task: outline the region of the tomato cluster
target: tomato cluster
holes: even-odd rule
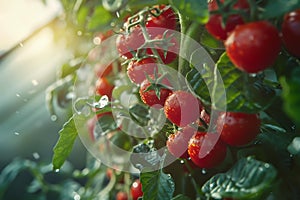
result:
[[[165,127],[173,129],[165,134],[163,142],[172,156],[190,163],[195,167],[205,169],[215,168],[222,165],[225,159],[229,157],[229,150],[250,146],[261,132],[262,119],[259,112],[225,111],[214,108],[208,103],[202,100],[188,87],[178,88],[174,87],[174,81],[168,73],[169,66],[177,65],[180,41],[171,31],[179,31],[178,17],[171,6],[158,5],[143,10],[129,17],[122,25],[121,32],[117,33],[116,48],[120,57],[118,61],[109,65],[105,69],[99,64],[95,66],[97,78],[94,89],[95,94],[101,96],[105,95],[112,101],[112,94],[115,87],[114,82],[115,76],[114,72],[122,72],[136,89],[134,95],[141,101],[137,102],[148,109],[151,107],[162,113],[166,119]],[[202,27],[224,46],[224,50],[233,64],[248,77],[248,74],[258,74],[274,64],[281,51],[300,58],[300,9],[286,14],[280,22],[269,20],[253,20],[251,14],[253,9],[247,0],[228,1],[222,0],[212,0],[207,4],[210,15],[208,22]],[[135,180],[130,189],[130,194],[122,191],[117,192],[116,199],[139,199],[143,194],[140,180]],[[92,140],[96,140],[94,132],[96,122],[106,116],[112,117],[112,112],[101,114],[90,120],[87,124]],[[126,146],[120,140],[126,140],[119,135],[125,134],[117,126],[117,131],[113,131],[106,135],[115,144],[120,147]]]
[[[299,10],[289,13],[284,17],[282,25],[278,28],[275,25],[268,21],[262,20],[246,22],[249,21],[250,9],[247,0],[239,0],[233,5],[233,9],[229,9],[229,5],[225,4],[224,1],[220,1],[222,5],[218,5],[216,0],[211,0],[208,5],[210,13],[217,11],[223,14],[211,14],[208,22],[205,26],[208,32],[212,34],[216,38],[224,42],[228,56],[237,68],[248,73],[258,73],[273,65],[281,50],[282,44],[282,40],[287,50],[292,54],[299,57],[299,44],[295,41],[299,41]],[[241,14],[236,14],[238,11]],[[235,14],[231,14],[230,12],[235,13]]]

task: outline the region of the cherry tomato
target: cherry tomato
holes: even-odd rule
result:
[[[226,51],[228,55],[231,60],[236,66],[238,68],[249,73],[256,73],[265,69],[274,63],[280,51],[281,45],[279,34],[277,30],[273,25],[266,21],[258,21],[238,26],[229,36],[225,42]]]
[[[137,200],[138,198],[143,196],[142,187],[142,185],[139,179],[135,180],[132,184],[130,189],[131,195],[133,200]]]
[[[99,78],[96,82],[96,86],[95,88],[96,94],[101,95],[101,96],[106,95],[110,98],[111,98],[112,92],[114,88],[114,85],[110,83],[107,79],[108,78],[102,77],[104,78]]]
[[[146,104],[150,106],[154,106],[156,108],[160,108],[164,106],[165,101],[167,98],[172,92],[172,90],[168,89],[161,85],[158,84],[162,84],[170,87],[170,83],[167,78],[163,78],[161,82],[157,84],[153,83],[153,84],[147,79],[144,80],[141,84],[141,86],[139,92],[142,101]],[[154,77],[153,75],[148,77],[150,78],[150,79],[154,81]],[[159,96],[157,96],[156,91],[156,90],[159,91]]]
[[[184,91],[175,91],[166,99],[164,107],[164,112],[166,116],[170,121],[178,126],[182,127],[186,126],[191,123],[196,121],[199,118],[200,114],[201,104],[196,97],[194,97],[191,93]]]
[[[212,168],[218,165],[219,164],[225,159],[226,155],[227,148],[225,144],[219,139],[219,135],[216,133],[197,132],[194,136],[190,139],[188,147],[188,153],[191,159],[198,167],[203,168]]]
[[[247,144],[253,140],[260,132],[260,120],[257,114],[240,113],[236,112],[221,112],[218,118],[217,123],[217,132],[221,134],[221,139],[226,143],[232,146],[239,146]]]
[[[128,59],[133,58],[133,53],[134,55],[139,47],[140,49],[141,45],[143,45],[145,41],[141,28],[139,26],[131,28],[131,33],[129,33],[119,34],[116,41],[116,46],[118,51],[120,55]]]
[[[244,20],[243,20],[242,16],[241,16],[237,14],[229,15],[226,21],[225,26],[222,25],[222,22],[223,18],[221,14],[214,14],[210,15],[209,20],[205,26],[208,32],[213,35],[216,39],[222,40],[226,40],[227,37],[230,32],[234,30],[237,25],[244,24]],[[239,10],[241,9],[246,11],[250,8],[249,7],[247,0],[238,0],[236,4],[234,4],[233,9],[235,10]],[[212,1],[210,1],[208,5],[209,11],[213,11],[218,10],[218,6],[215,0]],[[224,0],[220,2],[223,4]]]
[[[194,128],[188,126],[186,127],[185,127],[181,130],[176,132],[176,133],[169,135],[167,142],[167,147],[170,153],[174,156],[178,158],[183,158],[187,159],[189,156],[187,150],[189,141],[193,135],[197,132]]]
[[[179,53],[179,44],[177,38],[173,37],[168,34],[167,34],[162,43],[157,42],[157,44],[154,44],[154,46],[161,59],[164,64],[168,64],[174,61],[177,57]],[[147,54],[151,55],[154,54],[151,48],[147,48]],[[158,35],[153,39],[162,39],[163,37],[163,35]]]
[[[131,81],[136,84],[141,84],[146,78],[148,76],[152,75],[156,72],[158,72],[158,68],[156,59],[152,58],[148,57],[150,58],[145,58],[141,60],[132,60],[128,65],[127,70],[127,74]]]
[[[128,200],[128,196],[126,192],[120,191],[116,194],[116,200]]]
[[[86,123],[86,124],[88,131],[90,137],[93,142],[95,141],[94,129],[97,121],[97,117],[96,116],[94,117],[89,119]]]
[[[147,20],[146,25],[147,31],[151,37],[155,37],[158,35],[162,35],[166,30],[167,29],[175,30],[177,25],[177,17],[172,8],[168,6],[163,5],[157,6],[154,6],[151,12],[153,13]],[[161,11],[160,15],[156,17],[156,9],[160,9]]]
[[[288,13],[284,16],[284,20],[282,24],[282,38],[285,46],[288,51],[289,52],[293,55],[299,58],[300,58],[300,9],[299,9],[292,12]]]
[[[95,74],[100,78],[105,77],[112,73],[113,67],[113,65],[111,64],[107,66],[105,66],[101,63],[96,63],[94,67]]]

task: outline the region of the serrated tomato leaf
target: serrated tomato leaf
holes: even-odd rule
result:
[[[214,109],[223,110],[225,107],[227,111],[238,112],[256,113],[267,108],[275,97],[275,90],[270,86],[264,83],[263,77],[259,76],[252,77],[236,68],[224,52],[214,67],[210,66],[195,66],[186,76],[190,89],[206,104],[211,104]]]
[[[56,169],[60,169],[63,164],[71,152],[76,138],[77,138],[78,134],[75,124],[74,118],[72,116],[63,126],[63,127],[59,132],[59,139],[54,148],[53,151],[54,152],[52,160],[53,167],[54,171]]]
[[[258,198],[265,192],[270,188],[277,175],[276,169],[271,165],[267,163],[256,160],[251,157],[241,159],[234,165],[232,169],[225,173],[221,173],[214,176],[203,185],[202,190],[206,195],[218,199],[226,197],[237,199],[253,199]]]
[[[140,178],[142,185],[143,195],[143,199],[151,200],[164,199],[172,199],[173,194],[175,189],[175,185],[173,180],[171,176],[169,174],[165,174],[162,170],[157,170],[159,171],[143,172],[142,171],[141,176]]]
[[[193,20],[198,22],[199,23],[203,24],[207,22],[208,20],[209,13],[208,12],[207,1],[205,0],[172,0],[171,3],[171,4],[179,10],[182,15],[188,17]]]

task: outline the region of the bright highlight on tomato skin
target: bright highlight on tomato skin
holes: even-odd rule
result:
[[[141,84],[147,77],[148,76],[153,75],[153,74],[158,72],[157,60],[153,58],[148,57],[140,60],[132,60],[128,65],[127,70],[127,74],[129,78],[133,83],[137,84]]]
[[[215,167],[221,163],[225,158],[227,153],[227,148],[225,144],[219,139],[219,135],[216,133],[197,132],[194,136],[190,139],[188,147],[188,153],[190,157],[194,164],[201,168],[211,168]]]
[[[288,52],[297,57],[300,58],[300,9],[299,9],[292,12],[288,13],[284,16],[284,19],[282,25],[282,38],[285,46]]]
[[[199,100],[190,93],[185,91],[176,91],[168,97],[165,103],[164,110],[166,117],[173,123],[177,125],[177,126],[184,127],[191,123],[196,121],[199,118],[200,114],[201,102],[200,104]]]

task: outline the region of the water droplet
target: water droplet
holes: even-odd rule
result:
[[[184,160],[180,160],[180,163],[183,164],[186,162]]]
[[[21,134],[18,132],[14,132],[14,135],[19,136]]]
[[[55,169],[54,172],[56,173],[60,172],[60,169]]]
[[[40,155],[36,152],[35,152],[31,155],[33,155],[34,159],[36,159],[36,160],[40,158]]]
[[[22,47],[24,46],[23,43],[19,43],[19,46]]]
[[[39,84],[37,80],[33,80],[31,81],[33,85],[33,86],[37,86]]]
[[[21,95],[17,93],[16,96],[17,97],[21,97]]]
[[[252,77],[254,78],[258,75],[254,73],[253,73],[249,73],[249,77]]]
[[[264,166],[265,168],[269,168],[270,166],[267,162]]]
[[[100,45],[101,43],[101,38],[100,37],[97,37],[93,38],[93,43],[96,45]]]
[[[74,196],[74,200],[80,200],[81,198],[79,194],[75,194]]]
[[[75,93],[73,92],[69,92],[68,94],[67,92],[66,98],[67,100],[71,100],[75,98]]]
[[[116,14],[117,18],[120,18],[120,14],[117,10]]]
[[[207,170],[203,168],[201,171],[201,173],[205,175],[206,173],[207,175]]]
[[[55,115],[51,115],[51,119],[52,121],[56,121],[58,117]]]
[[[77,35],[80,36],[82,36],[82,31],[77,31]]]

